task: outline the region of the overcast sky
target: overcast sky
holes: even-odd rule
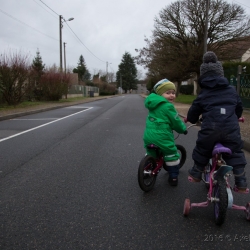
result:
[[[62,31],[62,42],[66,44],[66,63],[67,67],[73,68],[77,66],[80,55],[84,56],[87,67],[92,75],[100,70],[106,72],[106,66],[108,61],[108,71],[116,73],[124,53],[128,52],[133,56],[137,55],[135,48],[142,49],[146,44],[143,38],[150,37],[154,28],[154,19],[164,7],[165,7],[175,0],[41,0],[0,0],[0,53],[11,51],[21,51],[22,54],[29,54],[31,62],[36,55],[37,48],[39,49],[41,57],[46,66],[60,65],[59,40],[59,14],[66,20],[73,17],[74,21],[64,23]],[[234,2],[245,8],[246,12],[250,15],[250,5],[249,0],[236,0],[238,1],[226,0],[230,3]],[[142,67],[137,65],[137,69],[145,72]],[[64,55],[63,57],[63,66],[64,64]]]

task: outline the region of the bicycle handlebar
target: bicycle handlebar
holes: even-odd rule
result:
[[[244,117],[241,117],[237,120],[240,122],[244,123],[245,119]],[[183,119],[186,124],[188,121],[186,116],[184,119]],[[202,122],[202,118],[201,119],[200,117],[199,122]]]
[[[237,120],[240,122],[244,123],[245,119],[244,117],[241,117]]]

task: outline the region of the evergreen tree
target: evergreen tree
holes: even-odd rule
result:
[[[130,53],[126,52],[125,52],[124,56],[123,54],[122,60],[118,67],[119,67],[119,69],[116,74],[116,80],[118,84],[117,88],[118,87],[120,86],[122,80],[122,89],[126,91],[125,92],[126,94],[128,90],[133,89],[137,89],[137,81],[138,83],[137,74],[137,69],[135,65],[134,59],[132,57]]]
[[[44,63],[43,65],[42,56],[41,58],[39,49],[37,49],[36,56],[33,60],[32,64],[33,78],[34,76],[35,85],[39,84],[40,79],[43,73],[44,73],[45,65]]]
[[[45,69],[45,64],[43,64],[43,61],[38,48],[36,54],[36,55],[32,62],[30,69],[29,75],[27,79],[28,81],[26,85],[25,86],[25,91],[26,97],[28,100],[32,100],[34,99],[39,100],[41,99],[41,95],[40,84],[41,78],[44,73]]]
[[[89,73],[88,69],[87,68],[83,76],[83,80],[85,81],[89,81],[91,77],[90,71]]]
[[[73,72],[78,74],[79,81],[80,80],[89,80],[91,76],[88,70],[87,69],[85,61],[83,56],[81,55],[80,55],[78,64],[77,68],[75,68],[74,67]]]

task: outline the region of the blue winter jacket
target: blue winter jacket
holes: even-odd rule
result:
[[[220,142],[226,147],[230,148],[234,152],[239,152],[242,147],[242,143],[238,118],[241,117],[243,109],[242,107],[242,103],[234,87],[229,84],[228,80],[224,77],[206,74],[199,79],[199,84],[201,88],[201,92],[193,102],[187,114],[187,120],[192,123],[196,123],[201,115],[202,117],[202,122],[201,129],[198,134],[198,138],[196,142],[196,146],[193,152],[193,158],[196,163],[203,166],[207,164],[210,157],[211,159],[211,153],[216,142]],[[238,163],[244,164],[245,160],[239,155]]]
[[[223,124],[228,126],[230,122],[230,127],[233,126],[239,127],[238,118],[241,117],[243,109],[242,107],[242,103],[234,87],[230,85],[228,81],[225,77],[213,76],[207,76],[199,79],[199,84],[201,88],[201,91],[197,98],[194,101],[188,113],[187,119],[192,123],[196,123],[198,120],[200,115],[202,114],[203,124],[205,126],[211,126],[217,124]]]

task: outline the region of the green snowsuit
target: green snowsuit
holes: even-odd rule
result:
[[[171,103],[163,97],[159,95],[152,93],[145,100],[145,106],[149,111],[149,113],[146,122],[146,126],[143,138],[144,142],[144,146],[147,150],[147,154],[155,157],[154,150],[150,150],[145,147],[149,144],[155,144],[160,148],[164,155],[164,161],[174,161],[178,160],[180,156],[175,145],[173,130],[174,130],[178,133],[184,133],[186,130],[186,126],[181,120],[173,104]]]

